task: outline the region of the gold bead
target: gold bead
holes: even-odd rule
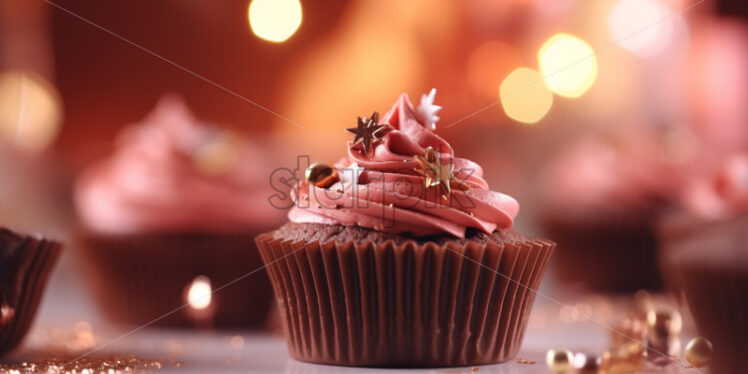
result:
[[[610,358],[609,354],[599,355],[596,354],[579,352],[574,355],[573,362],[573,368],[575,369],[575,373],[584,374],[596,374],[607,369]]]
[[[710,341],[701,337],[697,337],[689,341],[689,342],[686,346],[684,353],[684,358],[688,363],[694,367],[699,368],[703,367],[709,364],[713,351],[713,347]]]
[[[339,180],[337,170],[329,164],[324,162],[317,162],[307,167],[305,174],[305,178],[307,182],[321,188],[328,188]]]
[[[547,352],[546,357],[546,362],[550,370],[557,372],[567,372],[572,369],[573,355],[570,351],[563,349],[552,349]]]

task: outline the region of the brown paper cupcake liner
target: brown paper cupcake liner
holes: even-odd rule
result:
[[[381,243],[294,242],[274,238],[270,233],[257,237],[258,246],[273,286],[290,352],[295,359],[316,363],[363,366],[420,367],[455,366],[498,363],[513,358],[520,348],[532,302],[555,245],[548,241],[532,240],[519,244],[503,244],[468,242],[463,245],[452,242],[441,245],[432,242],[421,244],[411,241],[398,244],[391,240]]]
[[[61,252],[62,245],[58,242],[26,236],[18,236],[14,235],[13,241],[0,243],[0,306],[4,309],[0,316],[0,355],[7,353],[19,345],[26,334],[34,318],[49,276]]]
[[[110,236],[82,234],[80,238],[82,252],[94,291],[105,315],[115,322],[130,325],[144,325],[183,327],[258,328],[263,327],[272,303],[272,291],[267,277],[262,274],[254,274],[238,279],[263,266],[252,235],[206,234],[177,234]],[[212,294],[210,305],[202,310],[188,305],[187,290],[198,276],[207,277],[213,290],[233,282]]]

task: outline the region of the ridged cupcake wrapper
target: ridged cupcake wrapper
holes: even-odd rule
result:
[[[519,350],[535,293],[555,246],[552,242],[537,240],[519,244],[468,243],[462,246],[452,242],[440,246],[434,243],[419,244],[413,241],[397,244],[392,241],[382,243],[290,242],[265,234],[256,239],[273,286],[290,352],[295,359],[316,363],[363,366],[415,367],[455,366],[497,363],[513,358]]]
[[[254,274],[238,279],[262,266],[262,262],[256,250],[252,235],[173,234],[132,236],[99,236],[82,234],[80,238],[83,257],[96,295],[105,315],[115,322],[128,325],[151,324],[155,326],[189,327],[196,326],[207,327],[258,328],[263,327],[272,303],[272,292],[267,277],[262,274]],[[209,279],[213,289],[232,283],[211,295],[211,305],[206,310],[197,310],[187,306],[186,291],[195,278],[202,275]]]
[[[5,295],[7,304],[13,309],[13,315],[5,326],[0,326],[0,355],[7,353],[19,345],[28,331],[35,316],[50,274],[62,250],[62,245],[57,242],[26,237],[10,257],[4,257],[2,261],[13,261],[12,266],[7,267],[3,266],[3,271],[10,271],[12,275],[3,274],[4,279],[15,278],[15,284],[3,284],[1,289],[6,290],[10,288],[14,290],[14,295]]]

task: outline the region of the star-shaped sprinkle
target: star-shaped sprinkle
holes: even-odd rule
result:
[[[425,186],[427,189],[433,187],[441,187],[441,195],[444,200],[447,200],[451,193],[453,187],[462,190],[467,190],[467,185],[463,181],[457,178],[454,174],[454,166],[451,162],[447,164],[442,164],[439,160],[439,154],[434,148],[429,146],[425,151],[424,156],[416,155],[415,160],[418,164],[417,172],[425,177]]]
[[[357,186],[361,175],[365,169],[361,167],[355,162],[347,167],[340,170],[339,174],[341,183],[344,189],[350,185],[354,190]]]
[[[347,128],[346,131],[355,135],[352,145],[363,144],[364,152],[368,155],[376,144],[393,128],[386,124],[378,124],[379,116],[378,112],[374,112],[369,118],[365,117],[358,117],[358,123],[356,128]]]
[[[418,106],[417,110],[423,122],[426,127],[432,130],[436,130],[436,123],[440,118],[435,114],[442,109],[442,107],[434,104],[436,89],[432,88],[428,95],[422,94],[419,106]]]

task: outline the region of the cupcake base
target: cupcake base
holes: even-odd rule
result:
[[[603,220],[595,222],[570,222],[556,217],[542,221],[545,235],[555,241],[562,255],[555,257],[552,266],[552,272],[566,285],[592,291],[605,292],[633,292],[641,289],[652,290],[662,290],[662,281],[657,264],[657,242],[653,226],[646,220],[635,222]]]
[[[693,218],[681,221],[677,231],[671,229],[663,234],[663,250],[661,264],[669,286],[678,296],[683,293],[700,333],[713,343],[714,353],[710,365],[712,373],[727,374],[745,373],[748,354],[748,274],[748,213],[722,221],[704,221]]]
[[[58,258],[62,247],[60,243],[17,234],[5,229],[0,229],[0,356],[14,349],[20,343],[27,332],[34,318],[49,276]]]
[[[695,266],[684,266],[681,270],[681,284],[688,300],[689,307],[700,332],[714,344],[714,356],[710,365],[714,373],[727,374],[745,373],[746,359],[748,355],[748,307],[748,269],[741,271],[733,269],[706,269]]]
[[[80,238],[82,251],[96,295],[105,315],[115,322],[128,325],[145,325],[181,327],[258,328],[263,326],[272,302],[272,292],[267,277],[262,274],[247,274],[261,267],[262,262],[254,244],[253,235],[203,234],[167,234],[112,236],[84,234]],[[189,304],[188,290],[196,279],[208,281],[212,290],[227,285],[211,295],[209,305]]]
[[[291,355],[298,360],[326,364],[389,367],[441,367],[499,363],[513,358],[519,350],[535,293],[555,246],[548,241],[514,237],[499,233],[474,239],[421,241],[394,237],[355,227],[349,227],[333,239],[289,237],[275,232],[258,236],[257,242],[274,289]],[[310,232],[324,230],[323,225],[309,224],[287,224],[282,230],[295,226]]]

